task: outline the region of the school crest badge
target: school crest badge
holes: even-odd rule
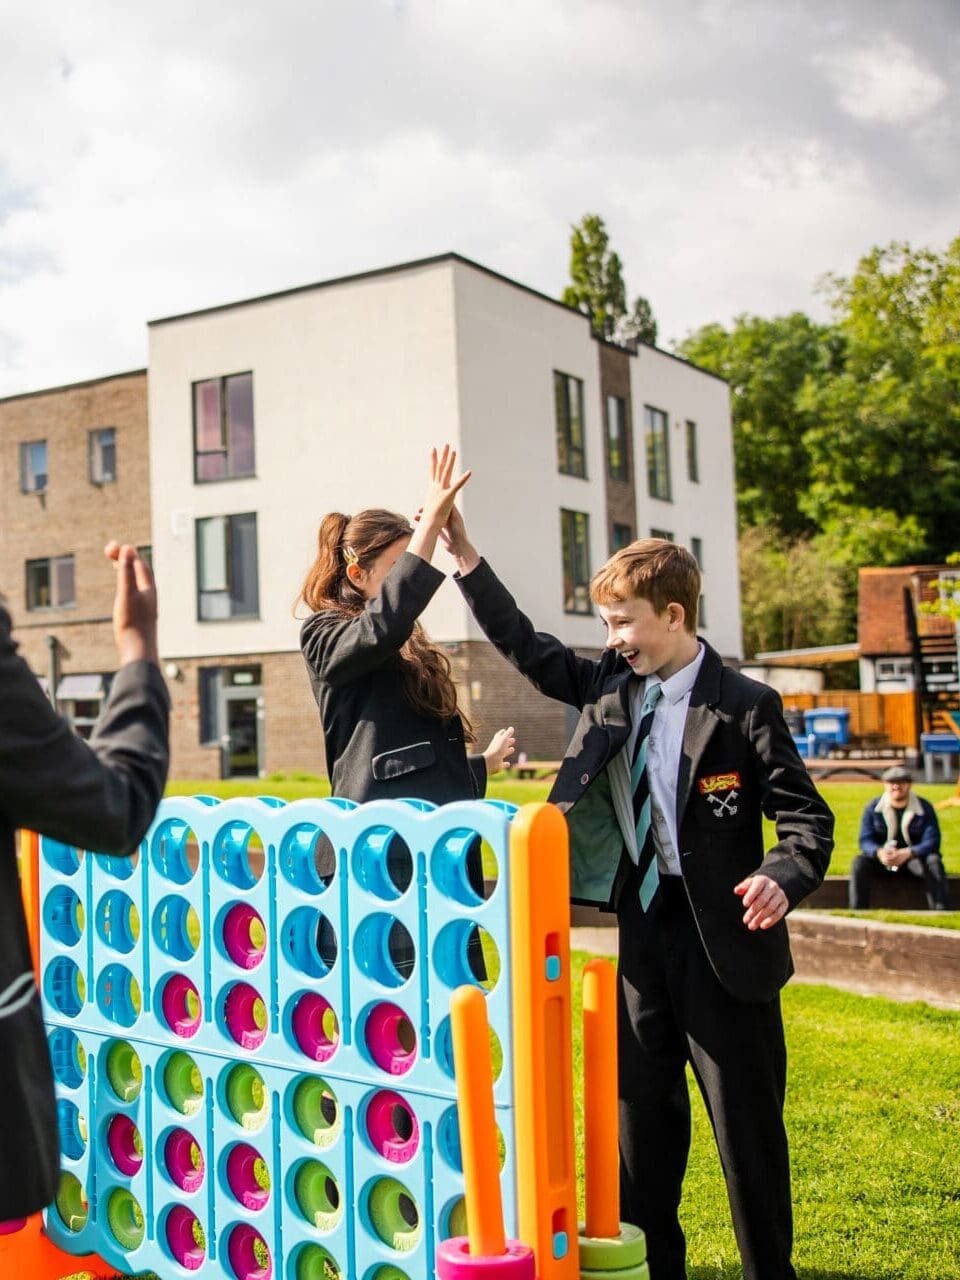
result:
[[[699,792],[704,797],[714,816],[720,819],[738,814],[737,801],[742,787],[739,771],[730,772],[700,777],[697,784]]]

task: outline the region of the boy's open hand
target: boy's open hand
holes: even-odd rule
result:
[[[748,930],[768,929],[783,919],[787,913],[789,904],[785,893],[776,882],[766,875],[759,874],[746,878],[733,888],[733,892],[742,898],[745,909],[743,921]]]
[[[149,567],[133,546],[112,541],[104,547],[104,554],[115,563],[117,575],[113,615],[113,627],[120,665],[139,660],[147,660],[159,664],[157,637],[157,598],[153,576]]]

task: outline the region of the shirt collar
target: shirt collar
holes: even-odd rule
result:
[[[662,683],[662,700],[675,705],[690,693],[701,668],[705,653],[704,645],[698,641],[698,653],[692,661],[664,681],[654,674],[647,677],[643,685],[644,697],[651,686],[657,683]]]

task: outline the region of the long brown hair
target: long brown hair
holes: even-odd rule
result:
[[[367,570],[381,553],[400,539],[411,537],[414,528],[404,516],[382,509],[366,509],[351,517],[335,511],[324,516],[319,525],[317,555],[305,578],[299,598],[311,611],[332,610],[352,617],[363,611],[367,600],[347,575],[347,565],[352,562]],[[445,720],[460,715],[467,743],[475,740],[471,723],[458,705],[457,690],[451,675],[451,664],[445,653],[428,638],[420,623],[416,621],[411,635],[399,651],[403,692],[410,706],[419,713]]]

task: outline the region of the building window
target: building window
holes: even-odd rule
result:
[[[582,380],[558,371],[554,371],[554,383],[558,464],[560,473],[583,478],[587,477],[585,452],[584,425],[584,393]]]
[[[661,539],[672,542],[674,539],[672,531],[670,531],[654,528],[650,528],[650,538]]]
[[[629,478],[628,466],[626,404],[622,397],[609,395],[606,401],[607,423],[607,452],[608,474],[611,479],[627,482]]]
[[[114,428],[103,428],[90,431],[88,437],[89,479],[95,485],[115,483],[117,478],[116,433]]]
[[[74,559],[71,555],[26,561],[26,610],[67,607],[75,605]]]
[[[257,518],[255,513],[200,519],[196,521],[196,547],[199,621],[207,621],[258,616]]]
[[[589,546],[589,516],[585,513],[561,509],[561,529],[563,574],[564,612],[580,614],[592,614],[593,610],[589,593],[590,569]]]
[[[20,457],[20,488],[22,493],[43,493],[47,487],[48,472],[47,467],[47,443],[45,439],[31,442],[21,443],[19,447]]]
[[[137,553],[150,569],[153,570],[152,545],[142,545],[136,547]]]
[[[671,500],[670,481],[668,423],[667,414],[663,411],[649,406],[644,406],[645,431],[649,494],[652,498]]]
[[[629,545],[633,540],[633,531],[632,526],[628,524],[614,522],[612,528],[611,549],[611,553],[615,552]]]
[[[685,428],[686,438],[687,472],[689,481],[699,484],[699,471],[697,425],[693,420],[686,420]]]
[[[253,476],[255,464],[252,372],[204,380],[193,384],[195,471],[195,481],[206,482]]]
[[[691,537],[691,553],[696,561],[703,575],[704,569],[703,542],[700,537]],[[701,593],[698,604],[698,623],[701,627],[706,625],[706,616],[705,595]]]

